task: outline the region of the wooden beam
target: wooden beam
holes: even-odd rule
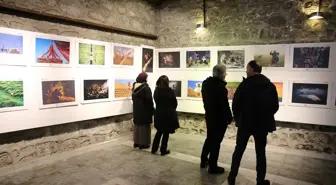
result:
[[[15,15],[21,17],[23,17],[36,20],[45,21],[62,24],[75,26],[89,29],[93,29],[108,32],[131,36],[153,40],[157,40],[158,36],[130,30],[115,27],[111,26],[107,26],[102,24],[91,22],[85,20],[77,19],[73,19],[68,17],[57,15],[52,14],[45,12],[41,12],[34,10],[17,7],[5,5],[6,4],[0,4],[0,13],[11,15]]]

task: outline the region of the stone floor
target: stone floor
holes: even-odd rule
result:
[[[6,167],[0,169],[0,184],[3,185],[180,185],[220,185],[227,184],[226,180],[229,172],[219,176],[208,175],[205,170],[199,169],[199,157],[204,137],[179,134],[174,134],[169,141],[169,147],[173,152],[169,155],[164,157],[150,154],[149,150],[138,150],[132,148],[132,144],[131,137],[125,137],[109,142],[87,147],[72,151],[45,157],[38,160],[28,162],[15,166]],[[332,159],[326,160],[313,155],[309,156],[301,156],[276,148],[268,149],[268,172],[267,177],[271,180],[273,185],[307,185],[316,184],[331,185],[336,183],[336,160]],[[255,157],[253,146],[249,146],[245,152],[238,178],[236,183],[247,185],[255,184]],[[234,144],[224,140],[222,147],[219,162],[219,164],[229,170]]]

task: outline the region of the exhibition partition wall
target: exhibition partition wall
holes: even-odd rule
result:
[[[0,28],[0,125],[0,133],[53,125],[130,113],[132,112],[131,87],[138,73],[145,70],[149,75],[148,82],[154,92],[156,79],[161,75],[166,74],[171,80],[169,85],[175,92],[179,102],[178,111],[190,113],[204,113],[201,90],[203,80],[211,75],[212,67],[218,63],[223,63],[228,67],[227,86],[229,93],[229,100],[232,101],[234,92],[246,75],[245,70],[248,61],[255,59],[263,65],[263,74],[270,78],[277,88],[279,97],[280,109],[276,115],[277,121],[283,121],[336,126],[336,67],[335,63],[336,53],[336,43],[300,44],[242,46],[226,46],[156,49],[152,46],[133,46],[116,43],[112,43],[38,33],[4,28]]]

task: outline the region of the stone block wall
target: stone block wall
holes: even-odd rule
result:
[[[297,123],[277,122],[277,129],[275,132],[268,134],[268,144],[275,146],[288,148],[300,150],[304,150],[321,152],[336,155],[336,127],[329,126],[325,126],[313,125]],[[180,113],[179,116],[180,124],[180,128],[177,132],[181,133],[202,135],[206,136],[206,126],[204,118],[204,115],[196,114],[184,113]],[[237,129],[233,122],[228,128],[225,135],[225,139],[236,140]],[[251,137],[249,142],[253,142],[253,137]]]

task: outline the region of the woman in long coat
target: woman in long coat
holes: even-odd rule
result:
[[[162,156],[169,154],[171,152],[167,148],[168,144],[169,134],[175,133],[175,130],[179,128],[179,123],[177,114],[176,109],[178,104],[175,93],[169,86],[169,80],[167,76],[163,75],[157,80],[156,84],[156,88],[154,92],[154,98],[156,106],[154,117],[154,125],[157,130],[153,143],[152,148],[152,154],[155,154],[157,152],[161,138],[162,137],[161,145],[160,150]]]
[[[141,149],[146,149],[150,147],[151,137],[151,128],[150,126],[153,121],[152,120],[154,109],[151,89],[150,88],[147,83],[147,79],[148,75],[143,72],[138,75],[135,84],[134,82],[132,90],[133,110],[134,135],[134,148],[138,147]]]

